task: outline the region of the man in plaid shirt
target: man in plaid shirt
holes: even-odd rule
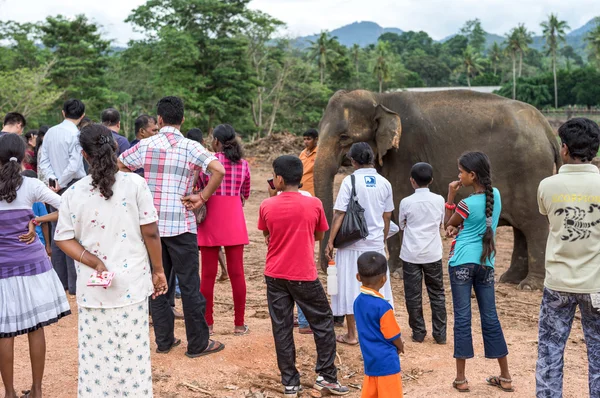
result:
[[[199,261],[197,242],[197,228],[195,216],[191,211],[190,199],[194,201],[194,207],[200,207],[219,187],[225,174],[225,170],[222,164],[200,144],[184,137],[179,130],[184,121],[184,110],[183,101],[176,97],[164,97],[157,104],[158,123],[160,130],[158,134],[142,141],[119,156],[119,166],[122,171],[132,171],[143,168],[145,177],[154,197],[154,203],[159,215],[158,223],[162,246],[163,266],[168,280],[174,271],[180,284],[188,344],[186,356],[193,358],[221,351],[225,346],[221,343],[209,339],[209,330],[205,318],[206,301],[200,292]],[[182,342],[174,337],[174,315],[167,297],[163,295],[151,301],[152,314],[158,353],[167,353]],[[184,205],[183,198],[193,192],[193,172],[201,169],[211,176],[203,191],[188,198],[189,211]]]

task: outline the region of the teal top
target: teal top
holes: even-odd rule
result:
[[[486,218],[485,214],[486,202],[486,198],[485,194],[474,194],[460,202],[457,206],[456,211],[464,220],[464,221],[455,240],[453,241],[449,257],[449,266],[456,266],[468,264],[481,264],[481,257],[483,250],[483,243],[482,239],[486,229]],[[492,227],[495,236],[498,225],[501,212],[501,199],[500,192],[495,188],[493,188],[494,200],[494,205],[492,217]],[[485,266],[494,267],[495,260],[495,256],[493,255],[486,260]]]

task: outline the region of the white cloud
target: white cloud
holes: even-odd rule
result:
[[[421,0],[252,0],[249,7],[261,10],[287,23],[286,33],[293,36],[317,33],[322,30],[330,30],[357,21],[373,21],[385,27],[395,27],[405,30],[422,30],[427,32],[435,39],[440,39],[454,33],[469,19],[480,18],[486,31],[502,35],[522,21],[529,29],[540,34],[539,24],[552,12],[558,13],[560,18],[566,20],[574,30],[596,16],[600,16],[600,0],[578,0],[575,7],[573,3],[557,0]],[[35,21],[43,20],[46,16],[60,14],[71,16],[82,13],[103,25],[106,37],[114,39],[117,44],[126,44],[129,39],[136,37],[131,26],[123,22],[133,9],[146,1],[138,0],[0,0],[0,20]]]

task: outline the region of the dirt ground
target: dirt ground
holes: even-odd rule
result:
[[[259,203],[267,196],[266,181],[271,171],[257,166],[253,168],[253,185],[252,195],[245,208],[251,244],[246,248],[245,265],[248,288],[246,319],[251,331],[248,336],[233,337],[233,310],[230,284],[218,282],[215,294],[215,338],[227,345],[223,352],[205,358],[189,359],[184,356],[185,348],[184,321],[176,321],[176,336],[183,339],[184,343],[167,355],[153,354],[156,347],[152,342],[152,362],[155,396],[164,398],[187,397],[279,397],[281,390],[266,300],[265,286],[262,275],[266,250],[261,234],[256,228]],[[435,345],[429,334],[423,345],[411,342],[401,280],[393,278],[392,283],[396,305],[396,315],[406,339],[405,354],[401,356],[405,395],[409,397],[451,397],[461,395],[450,388],[454,373],[451,295],[447,275],[445,280],[448,316],[448,346]],[[511,285],[498,284],[496,297],[499,314],[510,352],[509,359],[517,397],[533,397],[535,389],[535,364],[537,353],[537,332],[538,314],[541,292],[520,292]],[[47,359],[44,383],[45,395],[49,397],[75,397],[77,389],[77,321],[75,299],[70,297],[71,308],[74,314],[47,328]],[[566,351],[564,397],[588,397],[587,380],[587,358],[580,321],[576,319]],[[471,397],[507,397],[506,393],[485,385],[485,377],[499,373],[496,361],[484,359],[478,309],[473,301],[473,329],[476,357],[467,363],[467,373],[471,387]],[[338,363],[341,382],[351,387],[351,397],[359,397],[363,374],[360,347],[338,346]],[[312,337],[296,333],[297,363],[304,383],[311,384],[314,380],[315,349]],[[16,339],[15,382],[18,389],[26,388],[31,381],[27,339],[23,336]],[[501,228],[498,236],[497,277],[508,267],[512,248],[512,234],[510,229]],[[429,300],[424,296],[424,310],[428,326],[430,317]],[[314,390],[308,390],[303,396],[321,396]],[[446,254],[450,242],[444,241]]]

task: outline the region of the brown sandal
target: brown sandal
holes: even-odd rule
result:
[[[468,381],[465,377],[465,379],[460,381],[455,379],[453,382],[453,388],[459,391],[460,392],[470,392],[470,387],[469,389],[468,385],[466,389],[462,389],[457,386],[461,385],[468,384]]]
[[[501,383],[508,383],[512,384],[512,379],[508,379],[501,377],[495,376],[491,376],[487,378],[486,379],[486,383],[487,381],[488,385],[500,388],[502,391],[507,392],[513,392],[515,391],[513,387],[507,388],[503,387]]]
[[[214,340],[209,340],[209,344],[205,350],[197,354],[192,354],[188,352],[184,354],[189,358],[196,358],[216,353],[221,351],[225,348],[224,344]]]

